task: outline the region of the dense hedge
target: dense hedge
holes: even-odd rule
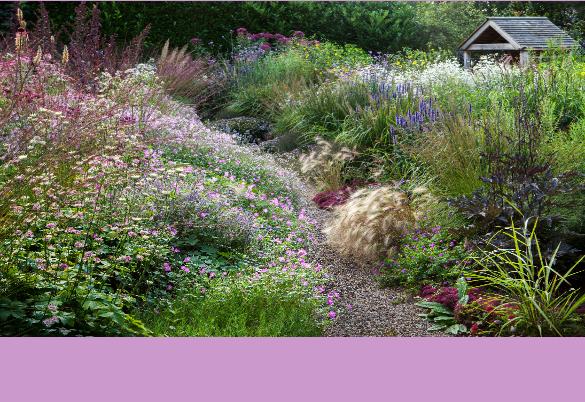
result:
[[[126,2],[103,2],[98,4],[102,14],[103,28],[106,33],[115,34],[122,40],[134,37],[147,25],[152,25],[147,47],[153,49],[158,47],[169,37],[174,45],[182,45],[195,36],[218,51],[229,49],[232,40],[231,31],[242,26],[254,32],[268,31],[289,34],[294,30],[302,30],[308,35],[341,43],[351,43],[368,50],[391,52],[407,47],[416,49],[437,48],[454,49],[487,15],[546,15],[579,40],[585,31],[585,4],[565,2],[558,4],[547,2],[526,3],[490,2],[437,3],[377,2],[347,3],[341,2]],[[64,27],[72,20],[77,2],[46,3],[53,23],[58,27]],[[0,8],[0,33],[9,27],[14,3],[1,3]],[[31,21],[40,4],[32,2],[21,2],[27,20]]]

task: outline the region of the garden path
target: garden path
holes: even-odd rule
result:
[[[316,190],[306,182],[301,184],[302,203],[306,210],[306,214],[317,222],[315,233],[315,241],[309,253],[313,261],[319,262],[331,276],[329,290],[338,291],[340,298],[335,300],[335,309],[339,314],[326,329],[324,335],[329,337],[360,336],[445,336],[444,334],[426,331],[432,325],[419,316],[423,311],[414,304],[418,301],[408,292],[397,289],[382,289],[377,282],[373,267],[343,256],[327,244],[323,229],[332,212],[318,208],[312,200]],[[276,159],[284,168],[291,169],[298,164],[299,150],[286,153],[279,153]]]
[[[331,276],[331,288],[339,293],[340,297],[335,303],[341,310],[336,318],[326,329],[324,335],[332,337],[355,336],[436,336],[443,335],[427,331],[430,324],[418,315],[423,311],[415,306],[416,300],[405,291],[394,289],[381,289],[376,280],[375,273],[372,268],[339,254],[327,244],[322,229],[331,212],[319,209],[314,206],[308,206],[308,215],[317,221],[316,241],[312,251],[313,257],[323,265]]]
[[[345,257],[328,245],[323,229],[332,212],[318,208],[311,198],[318,192],[310,184],[303,182],[301,196],[307,216],[316,221],[315,241],[309,253],[313,260],[319,262],[331,276],[329,290],[338,291],[340,298],[335,300],[335,305],[338,315],[326,329],[324,335],[330,337],[401,336],[448,336],[443,333],[431,332],[426,331],[432,325],[419,316],[423,311],[414,304],[418,301],[410,294],[404,290],[381,288],[376,279],[375,267],[369,266],[349,257]],[[299,154],[297,150],[289,153],[280,154],[278,160],[283,167],[291,168],[298,165]]]

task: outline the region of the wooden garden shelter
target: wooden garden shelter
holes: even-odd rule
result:
[[[526,65],[529,57],[529,52],[541,52],[549,47],[551,43],[562,48],[576,48],[580,45],[566,33],[554,24],[546,17],[490,17],[480,26],[473,33],[459,48],[463,55],[464,66],[468,69],[471,65],[471,52],[503,52],[518,60],[520,65]]]

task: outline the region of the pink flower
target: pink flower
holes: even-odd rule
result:
[[[170,272],[171,270],[171,265],[167,262],[166,261],[163,265],[163,267],[165,271],[166,272]]]
[[[335,319],[337,315],[335,311],[331,311],[328,313],[328,317],[331,319]]]
[[[49,327],[54,324],[58,322],[59,322],[59,318],[56,316],[52,316],[52,317],[45,319],[42,322],[45,326]]]
[[[187,267],[183,265],[179,268],[182,270],[187,273],[191,272],[190,271],[188,267],[187,269]]]

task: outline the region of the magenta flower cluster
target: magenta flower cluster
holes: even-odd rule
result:
[[[302,45],[315,45],[320,42],[316,40],[308,41],[304,39],[305,34],[301,31],[293,31],[291,35],[287,36],[280,33],[271,33],[267,32],[253,33],[249,32],[246,28],[240,27],[234,31],[238,38],[242,38],[254,42],[262,42],[259,47],[264,51],[268,51],[279,45],[287,45],[294,42],[297,42]]]

